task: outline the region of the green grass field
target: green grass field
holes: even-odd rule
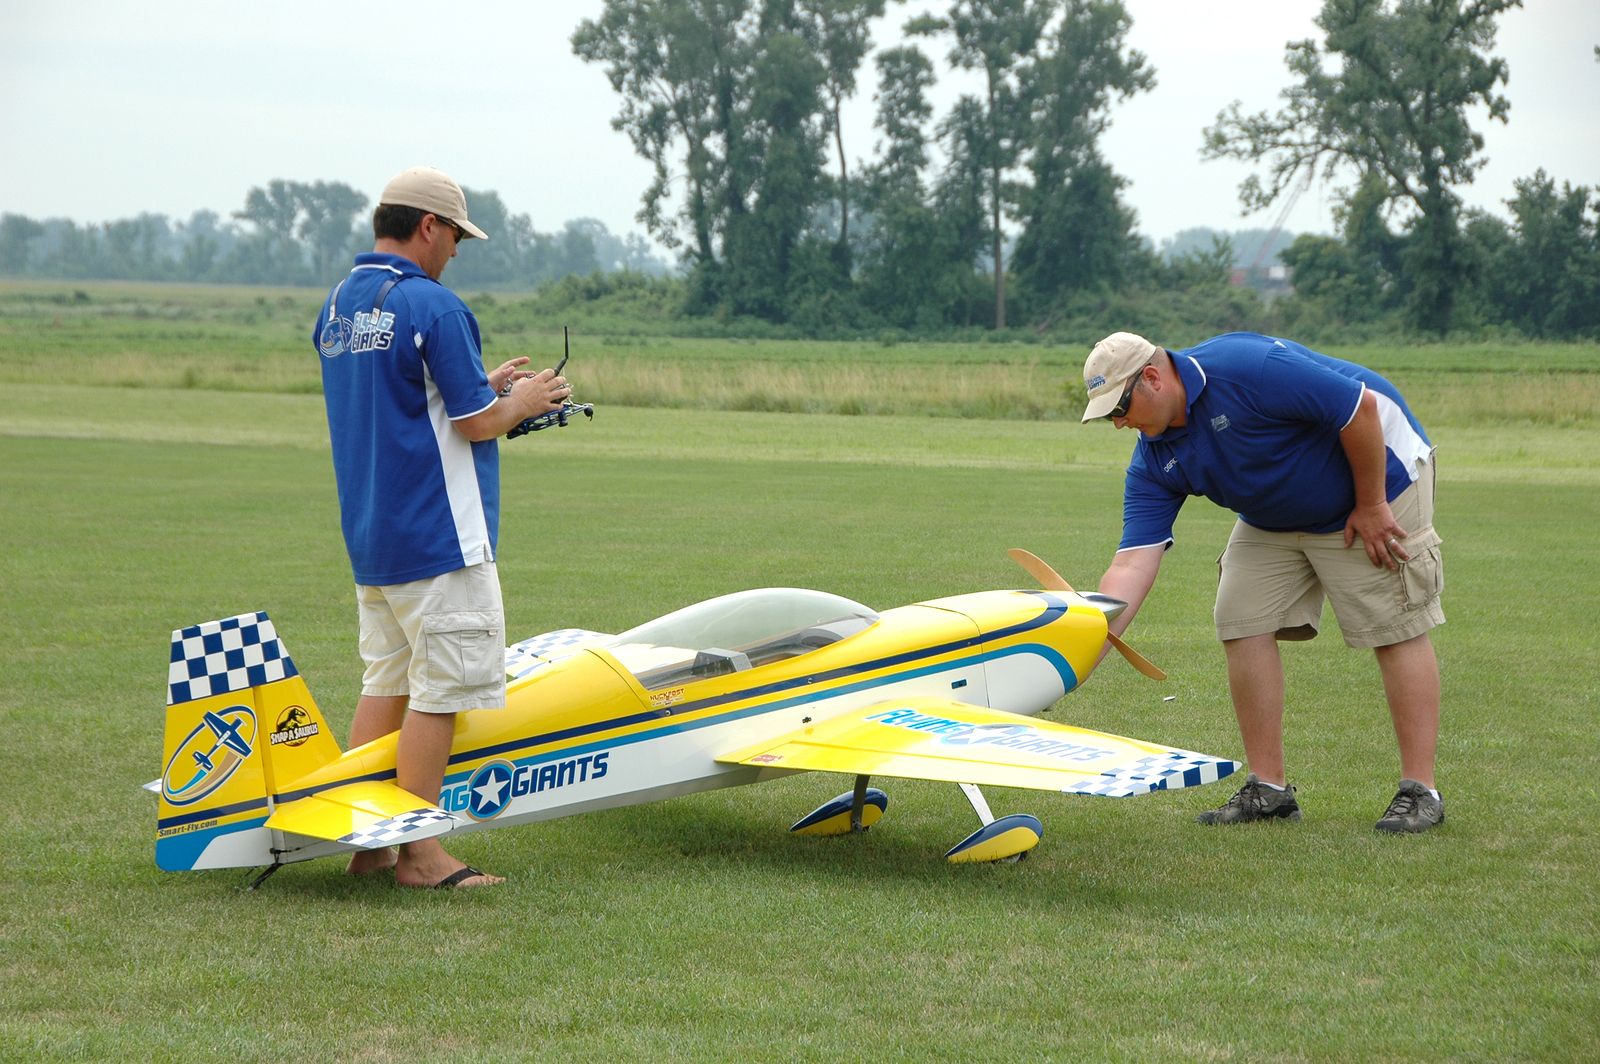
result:
[[[1047,832],[1031,859],[1013,867],[950,867],[939,855],[976,825],[954,787],[887,781],[889,815],[866,836],[829,840],[790,838],[786,825],[849,782],[819,775],[462,838],[453,849],[510,880],[497,890],[433,895],[343,877],[335,860],[292,865],[251,894],[238,873],[163,874],[152,866],[154,803],[138,786],[158,774],[168,631],[247,609],[269,609],[337,732],[347,729],[359,682],[352,589],[341,545],[321,406],[286,353],[305,335],[305,293],[229,293],[255,320],[218,328],[215,350],[153,324],[183,301],[163,292],[125,294],[122,310],[76,321],[77,340],[44,350],[37,332],[55,327],[0,292],[0,774],[8,801],[0,847],[0,1060],[326,1061],[1014,1059],[1593,1060],[1600,1054],[1600,873],[1597,864],[1597,579],[1590,540],[1600,517],[1600,414],[1575,386],[1600,372],[1594,347],[1552,351],[1558,369],[1507,369],[1478,349],[1394,352],[1417,380],[1459,380],[1458,410],[1420,413],[1441,448],[1438,524],[1446,540],[1448,624],[1436,633],[1446,692],[1439,772],[1450,821],[1428,837],[1388,839],[1370,830],[1396,783],[1395,750],[1372,657],[1343,647],[1332,624],[1316,642],[1289,645],[1289,758],[1307,816],[1303,823],[1208,831],[1192,814],[1227,797],[1229,785],[1116,801],[994,789],[996,812],[1033,811]],[[612,631],[697,599],[763,584],[821,587],[882,608],[946,593],[1027,584],[1003,550],[1026,545],[1087,587],[1108,562],[1119,528],[1120,471],[1132,437],[1057,419],[765,412],[610,402],[588,423],[505,444],[501,568],[513,638],[569,624]],[[1196,499],[1130,640],[1172,676],[1156,685],[1113,658],[1052,717],[1221,755],[1240,755],[1209,605],[1229,516]],[[732,355],[679,339],[643,348],[690,378],[714,379]],[[874,362],[875,351],[765,344],[752,360],[786,367]],[[1508,379],[1550,375],[1544,414],[1483,407]],[[937,380],[951,353],[902,345],[884,352],[914,380]],[[168,362],[260,374],[248,387],[164,375]],[[1077,355],[1017,347],[1040,366],[1066,368]],[[125,359],[127,379],[96,376]]]
[[[531,322],[526,299],[475,299],[490,360],[528,354],[538,367],[552,365],[561,357],[562,324],[574,325],[571,376],[584,400],[613,406],[730,411],[940,416],[977,420],[1075,420],[1082,407],[1079,383],[1084,349],[1039,343],[817,342],[683,338],[589,331],[580,308],[571,321]],[[326,294],[323,290],[0,281],[0,381],[313,395],[321,390],[317,364],[307,356],[312,321]],[[1600,416],[1600,343],[1495,342],[1466,345],[1367,345],[1328,351],[1373,367],[1396,381],[1432,425],[1594,425]],[[1194,342],[1197,337],[1151,338],[1174,347]]]

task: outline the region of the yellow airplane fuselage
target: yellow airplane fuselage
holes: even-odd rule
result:
[[[506,708],[461,713],[438,806],[465,819],[464,828],[501,826],[755,781],[784,771],[718,763],[716,756],[886,698],[934,696],[1031,715],[1046,709],[1088,676],[1105,644],[1106,620],[1103,611],[1071,595],[993,590],[886,610],[871,627],[825,647],[736,671],[649,689],[607,649],[592,645],[537,669],[508,687]],[[358,747],[285,788],[277,801],[291,801],[358,779],[393,778],[396,735]]]

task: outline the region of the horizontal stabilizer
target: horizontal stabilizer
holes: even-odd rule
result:
[[[457,825],[460,819],[390,782],[365,781],[343,785],[280,805],[265,823],[267,828],[294,835],[341,843],[361,850],[417,841],[447,833]]]
[[[1194,786],[1216,781],[1239,768],[1233,761],[940,698],[914,698],[873,704],[716,758],[722,763],[1036,789],[1117,797]]]
[[[506,648],[506,671],[509,679],[520,679],[542,666],[570,656],[585,646],[611,639],[613,635],[575,628],[567,628],[537,635],[510,645]]]

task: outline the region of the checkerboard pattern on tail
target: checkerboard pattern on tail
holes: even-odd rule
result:
[[[197,699],[244,690],[298,675],[294,663],[278,637],[275,628],[265,612],[256,612],[176,630],[172,632],[168,706]]]

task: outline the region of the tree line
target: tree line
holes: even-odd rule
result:
[[[526,287],[567,275],[621,270],[655,275],[656,303],[707,325],[741,321],[814,336],[894,330],[930,335],[961,328],[1093,333],[1113,319],[1173,335],[1245,327],[1314,335],[1509,329],[1544,337],[1600,337],[1600,194],[1539,171],[1514,183],[1506,218],[1464,208],[1460,191],[1482,164],[1483,137],[1470,120],[1509,121],[1506,62],[1493,54],[1497,18],[1522,0],[1323,0],[1317,37],[1284,45],[1291,82],[1276,113],[1245,114],[1234,102],[1203,133],[1202,159],[1240,158],[1261,168],[1240,187],[1241,204],[1259,210],[1287,202],[1314,178],[1334,187],[1336,235],[1302,235],[1280,250],[1269,231],[1255,256],[1219,234],[1207,244],[1188,233],[1161,250],[1139,234],[1122,177],[1101,149],[1114,103],[1153,89],[1158,72],[1127,42],[1132,20],[1121,0],[957,0],[905,23],[907,43],[875,51],[870,28],[896,0],[607,0],[598,18],[581,21],[570,41],[577,56],[603,67],[619,102],[613,123],[654,170],[637,218],[680,261],[672,278],[639,236],[616,237],[590,218],[541,234],[491,192],[468,191],[474,217],[495,239],[466,244],[449,277],[453,286]],[[152,214],[95,227],[0,216],[0,274],[322,284],[367,243],[364,197],[341,183],[274,181],[252,190],[228,220],[203,210],[180,224]],[[843,126],[843,103],[870,86],[875,107],[870,155]],[[931,102],[941,65],[977,86],[939,115]],[[1268,250],[1292,274],[1292,291],[1282,297],[1252,269]],[[614,284],[571,287],[602,294]]]
[[[226,218],[211,210],[196,211],[184,222],[150,212],[93,226],[59,218],[37,220],[11,212],[0,215],[0,275],[79,279],[111,279],[320,286],[347,269],[353,255],[372,248],[367,196],[342,183],[275,179],[248,191],[243,206]],[[467,190],[473,220],[493,236],[489,242],[468,241],[450,270],[453,283],[489,287],[530,287],[568,275],[621,270],[660,274],[668,268],[636,233],[620,238],[592,217],[570,221],[557,233],[539,233],[525,214],[512,214],[496,192]]]
[[[1170,302],[1174,288],[1213,286],[1230,276],[1231,248],[1164,259],[1136,231],[1136,215],[1122,200],[1127,182],[1101,150],[1112,104],[1153,88],[1157,71],[1127,41],[1132,19],[1121,0],[952,0],[943,11],[906,22],[907,44],[874,52],[869,29],[892,0],[607,0],[600,16],[581,23],[571,39],[576,55],[603,67],[621,103],[612,123],[654,167],[639,216],[652,236],[682,256],[689,312],[796,324],[807,330],[886,326],[923,330],[978,324],[1046,329],[1114,302]],[[1522,0],[1326,0],[1316,22],[1323,37],[1285,44],[1292,81],[1277,114],[1245,115],[1235,102],[1204,132],[1203,159],[1238,158],[1266,167],[1239,190],[1245,207],[1268,208],[1314,177],[1349,181],[1337,194],[1341,231],[1336,237],[1304,237],[1280,257],[1294,271],[1297,302],[1276,309],[1279,319],[1386,324],[1425,334],[1497,324],[1549,335],[1594,335],[1600,327],[1600,246],[1591,189],[1557,184],[1542,171],[1517,182],[1509,222],[1463,208],[1459,191],[1480,166],[1483,140],[1469,119],[1481,107],[1492,121],[1508,121],[1507,64],[1493,55],[1496,19]],[[874,152],[864,159],[846,140],[840,106],[869,76],[875,80]],[[937,116],[929,98],[940,72],[922,43],[979,86]],[[1246,298],[1211,315],[1223,322],[1250,308]]]

